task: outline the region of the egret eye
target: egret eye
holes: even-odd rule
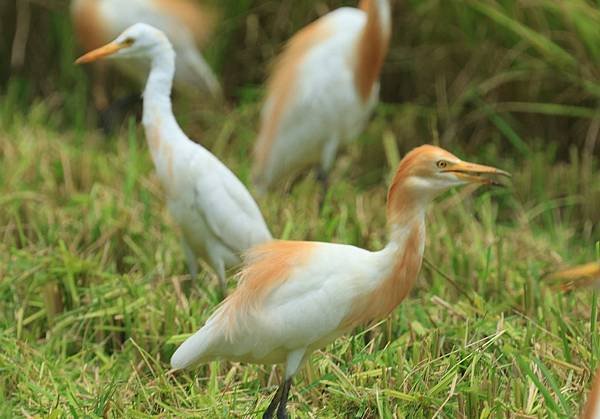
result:
[[[444,160],[439,160],[436,165],[437,165],[438,168],[443,169],[447,167],[448,166],[448,162]]]
[[[131,37],[127,37],[122,43],[123,45],[130,46],[134,44],[135,40],[135,39]]]

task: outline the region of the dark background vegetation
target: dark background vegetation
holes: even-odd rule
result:
[[[435,141],[446,147],[460,147],[473,153],[491,146],[515,158],[527,158],[534,149],[546,149],[553,160],[567,162],[575,155],[586,164],[592,164],[590,157],[600,155],[600,11],[598,0],[555,1],[551,0],[395,0],[392,47],[382,75],[382,98],[384,103],[399,105],[403,112],[381,108],[391,130],[397,134],[401,152],[421,143]],[[73,39],[67,0],[38,0],[30,2],[31,23],[22,66],[11,67],[12,36],[17,20],[16,0],[0,3],[0,27],[3,35],[0,39],[0,90],[7,94],[5,119],[15,112],[25,112],[36,101],[44,100],[49,108],[49,124],[63,128],[73,126],[82,129],[94,121],[85,70],[72,64],[79,51]],[[288,0],[276,1],[242,0],[206,1],[218,10],[222,18],[206,54],[221,78],[228,97],[233,104],[257,100],[270,63],[292,33],[334,7],[354,4],[347,1]],[[596,224],[600,222],[600,198],[596,192],[584,208],[586,217]],[[370,155],[382,155],[377,150]]]
[[[532,142],[556,143],[565,158],[569,146],[574,145],[589,153],[598,152],[600,84],[600,14],[596,0],[555,1],[535,0],[490,1],[480,0],[396,0],[394,6],[394,34],[391,51],[383,72],[382,98],[385,102],[405,104],[413,109],[412,120],[399,122],[422,128],[429,134],[434,127],[443,142],[458,141],[475,146],[495,141],[524,154]],[[223,15],[207,54],[222,79],[229,98],[240,100],[251,87],[262,85],[268,64],[290,35],[310,21],[334,7],[354,2],[309,0],[303,1],[225,0],[214,3]],[[72,35],[67,0],[37,0],[31,2],[31,27],[23,68],[10,68],[12,36],[16,20],[15,2],[7,0],[0,5],[0,88],[18,90],[16,107],[23,108],[40,97],[52,97],[58,111],[68,102],[64,92],[86,94],[86,85],[82,81],[83,70],[72,65],[77,51]],[[74,115],[63,111],[62,122],[68,123]]]

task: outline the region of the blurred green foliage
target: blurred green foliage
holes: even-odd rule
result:
[[[413,110],[412,120],[403,121],[413,127],[421,142],[435,131],[444,145],[455,140],[476,146],[492,141],[513,146],[515,152],[527,153],[530,141],[558,142],[562,153],[572,144],[591,152],[597,151],[600,90],[600,11],[599,1],[585,0],[556,1],[552,0],[394,0],[394,31],[392,48],[382,75],[382,97],[385,102],[408,104]],[[62,124],[68,125],[81,120],[82,102],[88,94],[83,69],[71,65],[77,53],[71,30],[67,0],[36,1],[31,3],[32,21],[24,69],[10,69],[10,53],[16,18],[14,2],[7,0],[0,7],[0,47],[0,90],[14,93],[15,108],[23,110],[40,98],[51,98]],[[285,42],[294,32],[330,9],[353,2],[327,0],[283,1],[251,0],[211,0],[220,11],[221,19],[206,54],[222,79],[228,96],[235,102],[256,98],[256,89],[265,79],[269,64]]]

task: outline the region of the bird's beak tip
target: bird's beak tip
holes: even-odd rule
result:
[[[112,55],[127,46],[122,44],[112,42],[99,48],[93,50],[81,56],[74,61],[76,65],[89,63]]]
[[[507,185],[496,178],[501,177],[511,178],[513,176],[508,172],[494,167],[466,162],[459,162],[449,168],[447,171],[453,173],[458,177],[470,183],[476,183],[495,186],[505,186]]]

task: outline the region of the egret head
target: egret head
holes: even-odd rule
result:
[[[414,149],[405,156],[400,163],[388,194],[388,208],[396,213],[399,208],[405,207],[408,202],[418,201],[424,204],[428,203],[441,193],[455,186],[470,184],[500,185],[498,177],[510,177],[510,174],[502,170],[492,167],[463,161],[447,151],[435,146],[425,145]]]
[[[76,60],[77,64],[89,63],[104,58],[149,58],[166,49],[170,51],[171,47],[170,42],[163,32],[150,25],[142,23],[138,23],[131,26],[118,36],[115,40],[104,46],[87,53]]]

